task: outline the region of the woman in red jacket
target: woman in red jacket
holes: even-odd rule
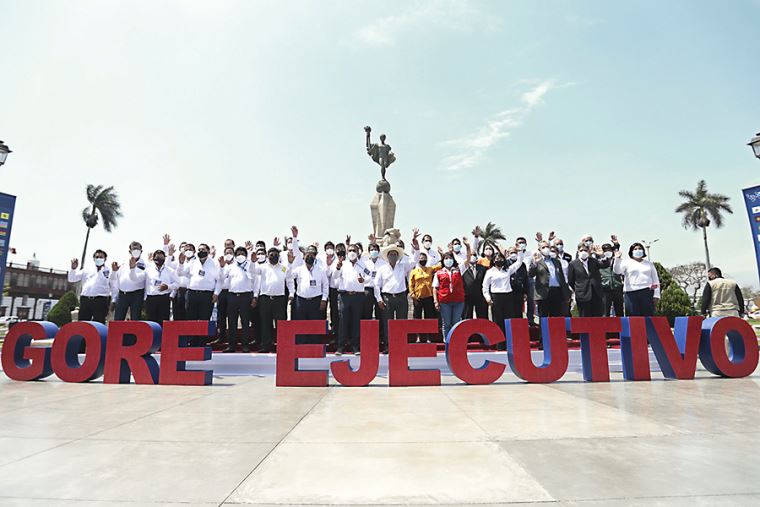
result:
[[[433,280],[433,292],[436,309],[441,313],[443,337],[445,341],[448,334],[454,325],[461,320],[464,308],[465,292],[461,273],[458,267],[457,262],[453,253],[448,252],[443,255],[442,263],[444,268],[438,270],[435,274]]]

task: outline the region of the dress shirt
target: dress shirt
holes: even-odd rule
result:
[[[653,263],[647,260],[637,261],[633,259],[626,259],[622,258],[614,258],[613,269],[614,273],[624,276],[624,292],[629,292],[644,289],[649,289],[654,285],[658,286],[654,289],[654,298],[660,298],[660,291],[659,280],[656,268]]]
[[[441,263],[441,256],[438,252],[434,247],[427,249],[422,245],[422,252],[426,253],[428,261],[427,264],[431,266]]]
[[[552,261],[552,257],[544,257],[544,263],[546,264],[549,274],[549,287],[560,287],[559,280],[556,271],[556,267]]]
[[[518,260],[514,262],[507,268],[499,268],[494,265],[493,267],[488,269],[484,277],[482,288],[483,295],[486,301],[491,301],[491,293],[510,293],[512,290],[510,278],[521,266],[525,265],[525,259],[531,260],[524,254],[518,252]]]
[[[145,272],[147,265],[143,259],[139,258],[136,262],[135,271],[135,275],[131,276],[132,267],[131,269],[128,261],[121,265],[112,280],[112,287],[115,300],[120,292],[131,292],[145,288]]]
[[[252,267],[253,263],[247,259],[242,265],[235,260],[220,270],[220,278],[223,285],[225,281],[229,292],[237,294],[251,292],[254,297],[258,297],[259,285],[260,277],[254,271]]]
[[[333,264],[335,267],[334,276],[337,280],[339,290],[353,292],[364,292],[365,284],[366,279],[370,277],[371,271],[366,267],[362,261],[358,260],[352,263],[349,259],[343,262],[341,269],[337,269],[337,262]],[[357,281],[360,276],[365,280],[361,282]]]
[[[285,295],[285,289],[287,285],[290,295],[294,294],[292,277],[288,276],[289,268],[281,263],[273,264],[266,260],[264,263],[252,263],[252,271],[260,276],[260,287],[259,291],[261,295],[274,296],[280,296]]]
[[[165,265],[159,269],[154,263],[150,263],[145,272],[144,280],[145,296],[163,295],[172,293],[178,289],[178,282],[175,271]],[[130,270],[130,278],[137,280],[139,274],[137,268]],[[165,284],[169,287],[165,290],[160,290],[161,284]]]
[[[315,262],[311,269],[304,263],[292,270],[291,276],[296,285],[296,294],[303,298],[313,298],[321,295],[322,301],[326,301],[329,294],[329,284],[326,270]]]
[[[204,263],[196,256],[190,261],[178,265],[177,276],[188,276],[188,289],[202,291],[212,291],[218,295],[221,290],[221,286],[218,282],[220,265],[208,255]]]
[[[434,274],[438,267],[423,266],[418,266],[411,271],[409,281],[409,290],[412,298],[417,299],[427,298],[433,296],[432,283]]]
[[[406,281],[414,266],[413,262],[407,258],[401,258],[396,262],[395,266],[391,266],[390,263],[383,264],[378,270],[374,280],[374,291],[375,297],[378,302],[382,302],[382,293],[397,294],[404,293],[407,289]]]
[[[81,295],[86,297],[111,296],[111,269],[104,265],[99,268],[96,266],[90,266],[77,270],[70,270],[68,274],[68,282],[75,283],[84,280],[82,284],[82,290]]]
[[[336,289],[338,288],[338,284],[337,280],[334,276],[335,272],[335,266],[338,261],[337,255],[333,254],[332,261],[330,265],[327,264],[327,255],[324,253],[319,253],[317,256],[317,261],[314,265],[319,264],[324,268],[328,278],[330,288]]]
[[[370,277],[365,279],[365,288],[370,288],[374,287],[374,281],[378,271],[380,267],[387,264],[387,262],[381,258],[373,259],[370,256],[361,260],[370,271]]]

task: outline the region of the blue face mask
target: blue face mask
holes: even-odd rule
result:
[[[370,257],[373,259],[375,259],[379,257],[379,251],[375,250],[371,250],[373,251],[370,251]]]
[[[459,253],[461,250],[461,245],[457,244],[456,243],[453,247],[454,252]]]
[[[449,258],[445,258],[447,259],[444,259],[444,263],[445,267],[449,268],[453,266],[453,259]]]
[[[633,252],[633,257],[638,259],[644,257],[644,251],[640,249],[634,249]]]

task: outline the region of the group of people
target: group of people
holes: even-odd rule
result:
[[[505,319],[525,317],[534,324],[536,312],[539,317],[569,316],[574,299],[579,316],[653,316],[660,289],[657,271],[641,243],[635,242],[623,253],[615,235],[601,245],[585,234],[571,253],[564,249],[564,241],[550,233],[547,239],[537,232],[535,252],[529,248],[526,238],[520,237],[506,249],[483,237],[482,231],[476,227],[471,241],[466,237],[451,239],[446,248],[434,247],[432,236],[413,230],[410,255],[402,240],[382,247],[372,234],[366,247],[347,236],[344,243],[325,242],[320,252],[318,243],[300,246],[296,225],[282,244],[277,237],[269,248],[264,241],[240,245],[228,238],[218,259],[213,245],[182,242],[177,248],[166,234],[161,248],[144,255],[142,244],[134,240],[129,246],[127,262],[108,264],[106,251],[95,250],[92,265],[80,269],[78,259],[72,259],[69,282],[82,282],[78,320],[105,321],[111,309],[115,320],[148,320],[161,323],[167,320],[211,320],[215,306],[219,341],[226,343],[225,352],[236,351],[238,338],[244,351],[275,352],[277,322],[289,318],[296,320],[329,320],[329,332],[336,337],[336,353],[359,352],[360,320],[379,319],[381,348],[387,351],[387,321],[408,318],[410,299],[414,318],[438,318],[444,338],[458,321],[468,318],[490,318],[503,328]],[[320,341],[321,337],[298,337],[303,342]],[[419,336],[420,341],[435,340],[435,336]]]

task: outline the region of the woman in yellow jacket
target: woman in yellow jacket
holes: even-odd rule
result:
[[[438,314],[434,303],[432,282],[434,274],[441,267],[440,263],[434,266],[427,266],[428,257],[425,252],[420,252],[417,266],[411,271],[409,281],[409,292],[412,298],[413,304],[413,319],[422,319],[424,313],[424,318],[429,319],[438,319]],[[432,336],[428,335],[418,335],[417,339],[421,342],[431,342]],[[413,335],[409,340],[414,341]]]

